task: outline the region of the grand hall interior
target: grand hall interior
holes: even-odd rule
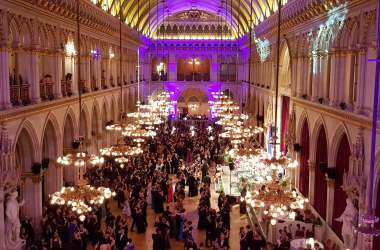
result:
[[[380,250],[380,152],[379,93],[380,71],[380,0],[0,0],[0,250],[238,250]]]

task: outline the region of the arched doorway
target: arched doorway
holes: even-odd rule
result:
[[[327,194],[327,185],[325,177],[325,174],[321,172],[320,167],[320,163],[328,163],[327,158],[328,160],[328,153],[326,133],[323,125],[320,130],[317,142],[316,149],[315,171],[315,175],[314,186],[315,184],[314,193],[314,202],[313,206],[324,221],[326,218]]]
[[[196,88],[190,88],[181,92],[177,100],[177,118],[182,118],[187,116],[190,117],[199,116],[203,116],[210,117],[210,107],[208,102],[209,98],[207,94],[203,90]]]
[[[157,81],[159,78],[158,70],[159,66],[158,58],[157,57],[153,57],[152,62],[152,66],[151,71],[152,69],[151,76],[151,80],[153,81]]]
[[[31,173],[32,171],[32,167],[35,162],[37,162],[37,159],[35,159],[35,149],[32,140],[32,138],[28,131],[24,128],[23,128],[20,133],[17,139],[16,145],[15,156],[16,165],[20,168],[22,173]]]
[[[221,60],[220,65],[220,80],[221,82],[225,82],[227,81],[228,67],[227,60],[224,56]]]
[[[202,70],[203,77],[203,81],[210,81],[210,70],[211,68],[210,59],[206,57],[205,59],[204,57],[203,64],[203,72]]]
[[[51,120],[49,120],[46,125],[43,138],[42,147],[42,166],[44,169],[44,180],[42,188],[43,188],[43,203],[48,199],[48,195],[53,193],[57,191],[61,188],[63,183],[62,178],[63,178],[62,173],[62,168],[55,167],[55,160],[59,157],[58,147],[58,143],[57,132]]]
[[[307,120],[305,120],[302,131],[301,140],[301,147],[300,166],[299,187],[300,192],[305,196],[303,197],[308,197],[309,195],[309,168],[307,162],[309,159],[309,131],[308,124]]]
[[[236,80],[236,59],[234,57],[230,57],[230,61],[228,65],[228,81],[233,82],[237,81]]]
[[[185,73],[186,64],[185,66],[185,61],[182,57],[178,59],[177,64],[177,81],[184,81]]]
[[[164,57],[162,57],[160,61],[160,65],[159,63],[157,70],[161,81],[167,81],[168,79],[168,62],[166,58]]]

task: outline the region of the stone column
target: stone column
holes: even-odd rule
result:
[[[324,103],[329,103],[330,99],[329,98],[329,90],[330,76],[331,70],[330,72],[331,56],[329,53],[328,55],[324,55],[321,60],[322,60],[321,66],[321,70],[322,76],[321,74],[322,84],[322,88],[321,97],[323,97],[324,101]]]
[[[85,86],[88,92],[91,92],[91,56],[86,56],[84,60],[83,58],[84,62],[83,65],[84,65],[83,69],[84,73],[84,77],[83,80],[85,80]]]
[[[313,64],[312,71],[312,75],[311,94],[311,101],[316,101],[318,98],[318,90],[320,86],[319,80],[320,72],[320,55],[313,55],[312,60],[312,66]]]
[[[296,80],[297,84],[296,89],[296,97],[300,98],[304,93],[304,88],[303,87],[304,83],[302,80],[302,78],[304,73],[303,69],[304,63],[304,57],[299,57],[298,59],[296,75]]]
[[[62,77],[61,52],[59,51],[52,53],[52,60],[53,64],[51,70],[52,68],[52,79],[54,83],[53,88],[54,99],[58,99],[62,98],[61,85],[61,80],[63,76]]]
[[[297,74],[298,66],[299,62],[297,56],[293,56],[292,58],[292,62],[291,79],[291,95],[293,96],[297,96],[297,89],[298,85],[297,78]]]
[[[201,81],[203,82],[204,71],[203,70],[203,58],[201,61],[201,72],[202,70],[201,77]]]
[[[338,73],[339,57],[339,53],[338,53],[334,51],[332,52],[331,53],[331,64],[330,69],[331,67],[330,73],[331,71],[330,78],[330,96],[329,94],[330,99],[329,106],[333,107],[337,105],[338,105],[338,94],[337,96],[338,89],[338,85],[339,81],[338,80],[339,78]]]
[[[313,58],[308,57],[307,63],[306,61],[305,64],[305,77],[306,86],[307,93],[306,93],[310,98],[312,95],[312,82],[313,64]]]
[[[186,81],[186,60],[184,60],[184,73],[183,71],[184,77],[184,81]]]
[[[2,237],[0,237],[0,249],[5,249],[5,237],[3,237],[5,234],[4,215],[5,211],[4,198],[4,191],[2,187],[0,187],[0,235],[2,235]]]
[[[0,99],[0,110],[6,110],[12,108],[12,104],[10,101],[10,96],[9,69],[9,53],[11,49],[9,45],[5,44],[1,45],[0,46],[0,65],[4,65],[0,68],[0,86],[1,90]],[[1,232],[0,235],[2,235]]]
[[[40,75],[40,71],[39,66],[38,68],[40,58],[39,57],[40,51],[35,48],[28,51],[29,55],[29,65],[28,65],[30,68],[29,73],[30,71],[29,80],[30,87],[29,90],[29,95],[31,103],[36,104],[41,102],[39,85]]]
[[[331,227],[332,227],[333,217],[334,197],[335,179],[331,179],[326,177],[327,185],[327,198],[326,217],[326,223]]]
[[[34,224],[34,229],[36,234],[40,234],[42,230],[41,226],[42,208],[42,187],[41,183],[42,179],[42,175],[35,175],[31,173],[23,173],[22,179],[23,181],[21,189],[21,199],[26,199],[26,202],[22,209],[20,207],[21,213],[21,218],[26,215],[31,218],[33,218]]]
[[[111,62],[113,62],[112,59],[106,59],[105,61],[106,65],[105,72],[105,79],[106,77],[105,85],[109,87],[111,83],[110,84],[110,79],[112,74],[111,73]],[[114,79],[113,85],[114,84],[116,87],[118,82],[117,78],[118,76],[121,77],[120,68],[121,67],[117,67],[116,72],[119,72],[119,74],[113,75]]]
[[[308,193],[309,198],[309,202],[310,204],[314,204],[314,197],[315,179],[315,169],[314,162],[308,161],[309,175],[309,195]]]
[[[357,98],[355,107],[354,112],[359,114],[363,112],[364,96],[365,91],[366,71],[366,63],[367,65],[366,59],[366,55],[367,51],[364,49],[360,49],[358,52],[358,68],[357,73],[358,71],[357,82],[357,90],[356,88],[357,94]]]
[[[175,62],[171,62],[169,63],[168,64],[168,81],[175,81],[177,80],[177,76],[176,71],[177,63]]]
[[[347,54],[346,58],[345,77],[345,97],[344,99],[348,109],[353,110],[354,107],[353,102],[353,85],[354,81],[355,63],[355,54],[354,52],[350,50]]]
[[[338,84],[338,103],[343,102],[345,102],[345,97],[346,87],[344,83],[346,82],[346,78],[347,52],[340,52],[340,57],[338,70],[339,78],[338,77],[339,81],[335,83]]]

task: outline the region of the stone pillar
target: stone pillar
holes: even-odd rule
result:
[[[204,71],[203,70],[203,58],[201,61],[201,72],[202,70],[201,77],[201,81],[203,82]]]
[[[329,94],[330,99],[329,106],[333,107],[338,105],[338,94],[337,96],[339,79],[338,71],[339,59],[339,54],[336,52],[334,51],[330,53],[332,54],[331,58],[331,64],[330,69],[331,67],[330,73],[331,71],[330,78],[330,96]]]
[[[22,176],[23,183],[21,189],[21,198],[26,199],[26,203],[22,208],[21,218],[26,215],[31,218],[33,218],[34,224],[34,229],[36,234],[40,234],[42,231],[41,225],[42,209],[42,185],[41,183],[42,179],[42,175],[35,175],[31,173],[23,173]]]
[[[309,195],[308,193],[309,198],[309,202],[310,204],[314,204],[314,197],[315,179],[315,169],[314,162],[308,161],[309,175]]]
[[[83,68],[84,76],[83,80],[85,80],[85,86],[88,92],[91,92],[91,58],[92,57],[88,56],[84,59]]]
[[[304,83],[302,80],[304,72],[303,70],[305,59],[304,61],[304,57],[299,57],[298,59],[296,75],[296,80],[297,84],[296,89],[296,94],[295,96],[299,98],[304,94],[304,90],[303,85],[304,87]],[[293,65],[292,66],[293,68]]]
[[[12,104],[10,101],[10,96],[9,69],[9,53],[11,49],[9,45],[5,44],[1,45],[0,46],[0,65],[4,65],[0,68],[0,85],[1,89],[0,100],[0,110],[6,110],[12,108]]]
[[[318,90],[320,86],[319,80],[320,72],[320,55],[313,55],[312,60],[312,66],[313,64],[312,71],[312,75],[311,94],[311,101],[316,101],[318,98]]]
[[[297,89],[298,85],[297,78],[297,74],[298,66],[299,62],[297,56],[293,56],[292,59],[291,77],[291,95],[295,97],[297,96]]]
[[[0,187],[0,235],[2,235],[2,237],[0,237],[0,249],[5,249],[5,237],[3,237],[5,234],[5,229],[4,220],[5,220],[4,216],[5,212],[4,197],[4,191],[2,187]]]
[[[29,96],[31,103],[36,104],[41,102],[39,85],[40,75],[40,68],[38,67],[40,58],[39,57],[40,51],[37,49],[32,49],[28,51],[29,55],[29,64],[28,66],[30,67],[29,72],[30,72],[29,79],[30,88],[29,89]],[[17,71],[16,74],[17,76]]]
[[[168,64],[168,81],[175,81],[177,80],[177,76],[176,72],[177,64],[176,62],[171,62],[169,63]]]
[[[339,67],[338,66],[339,81],[335,83],[338,84],[338,103],[343,102],[345,102],[345,97],[346,87],[344,83],[346,82],[346,68],[347,62],[346,64],[347,58],[347,53],[345,52],[341,52],[340,54]]]
[[[307,92],[306,94],[311,97],[312,95],[312,82],[313,64],[313,58],[308,57],[308,59],[306,63],[305,64],[305,80],[307,88],[306,87]]]
[[[354,52],[350,50],[347,54],[346,60],[345,75],[345,97],[344,99],[348,109],[352,111],[354,107],[353,102],[353,85],[354,81],[355,63],[355,54]]]
[[[357,90],[356,88],[357,94],[356,104],[355,107],[354,112],[359,114],[363,112],[364,96],[365,87],[366,73],[366,55],[367,51],[364,49],[360,49],[358,52],[358,68],[357,73],[358,71],[357,82]]]
[[[335,179],[331,179],[326,177],[327,183],[327,198],[326,217],[326,223],[331,227],[332,227],[333,217],[334,197]]]
[[[109,87],[111,83],[110,82],[111,74],[112,76],[111,69],[112,69],[111,64],[111,59],[107,59],[105,60],[106,66],[105,71],[105,75],[104,77],[106,78],[105,83],[105,85]],[[116,72],[119,72],[119,74],[113,75],[114,79],[113,85],[114,84],[116,87],[118,82],[117,78],[118,76],[121,77],[120,67],[117,67]]]
[[[321,60],[322,60],[321,66],[321,70],[322,76],[321,74],[322,84],[322,90],[321,97],[323,97],[324,101],[324,103],[329,103],[330,99],[329,98],[329,90],[330,76],[331,70],[330,72],[331,56],[329,53],[328,55],[324,55]]]
[[[218,73],[219,64],[217,63],[211,63],[210,77],[210,81],[216,81],[218,80],[218,76],[219,72]]]
[[[61,56],[61,52],[57,51],[52,54],[52,65],[53,63],[51,70],[52,68],[52,79],[54,83],[53,88],[54,99],[58,99],[62,98],[61,84],[62,74]]]
[[[184,60],[184,72],[183,70],[184,77],[184,81],[186,81],[186,60]]]

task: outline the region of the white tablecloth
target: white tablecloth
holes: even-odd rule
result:
[[[301,248],[306,249],[306,244],[307,243],[303,244],[304,239],[295,239],[290,242],[290,250],[298,250],[299,247],[303,247]],[[322,243],[315,240],[314,239],[314,243],[319,243],[320,250],[321,249],[323,249],[323,245]],[[312,246],[312,249],[314,249],[314,246]]]

